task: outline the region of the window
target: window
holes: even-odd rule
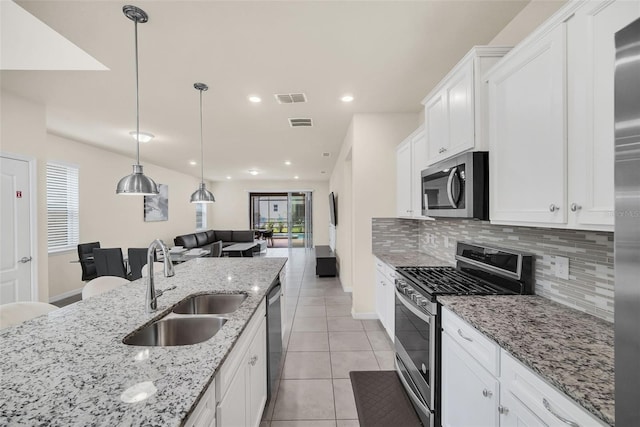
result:
[[[207,204],[203,203],[196,203],[196,230],[205,230],[207,227]]]
[[[55,163],[48,163],[46,171],[48,228],[48,253],[76,249],[79,242],[79,205],[78,196],[79,192],[78,177],[78,167]]]

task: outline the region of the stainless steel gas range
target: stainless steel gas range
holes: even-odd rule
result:
[[[467,242],[458,242],[456,249],[456,267],[398,267],[395,288],[395,334],[396,368],[402,383],[424,425],[430,427],[440,427],[440,345],[441,341],[440,310],[437,300],[438,295],[490,295],[531,294],[533,290],[533,259],[532,255],[505,249],[494,248]]]

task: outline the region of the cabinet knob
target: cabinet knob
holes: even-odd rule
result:
[[[492,397],[493,393],[489,390],[487,389],[483,389],[482,393],[484,397],[488,397],[488,398]]]
[[[256,363],[258,359],[258,357],[259,356],[255,355],[250,359],[249,363],[251,366],[255,366]]]
[[[500,405],[499,404],[498,409],[499,414],[504,415],[508,414],[509,410],[507,407]]]
[[[447,151],[447,149],[443,147],[441,147],[438,152],[441,154],[442,153],[443,153]]]
[[[555,212],[559,210],[560,208],[554,204],[550,204],[549,207],[549,211],[551,212]]]
[[[582,208],[583,207],[575,203],[573,203],[570,205],[570,209],[572,212],[576,212]]]

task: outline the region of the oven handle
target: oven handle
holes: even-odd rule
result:
[[[415,315],[422,320],[430,324],[432,321],[432,317],[416,308],[412,303],[410,303],[406,297],[398,291],[397,287],[395,290],[396,295],[401,303]]]
[[[432,411],[428,408],[425,404],[423,400],[415,393],[414,388],[410,386],[408,382],[403,373],[403,368],[406,372],[407,370],[400,358],[396,354],[396,364],[398,372],[398,376],[404,387],[408,395],[413,402],[423,413],[428,414]],[[409,377],[409,381],[414,382]]]

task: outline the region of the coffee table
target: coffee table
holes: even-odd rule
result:
[[[227,253],[230,257],[232,253],[239,254],[240,257],[243,257],[245,252],[254,248],[258,244],[254,242],[248,242],[246,243],[238,243],[222,248],[223,254]],[[251,252],[251,256],[253,256]]]

